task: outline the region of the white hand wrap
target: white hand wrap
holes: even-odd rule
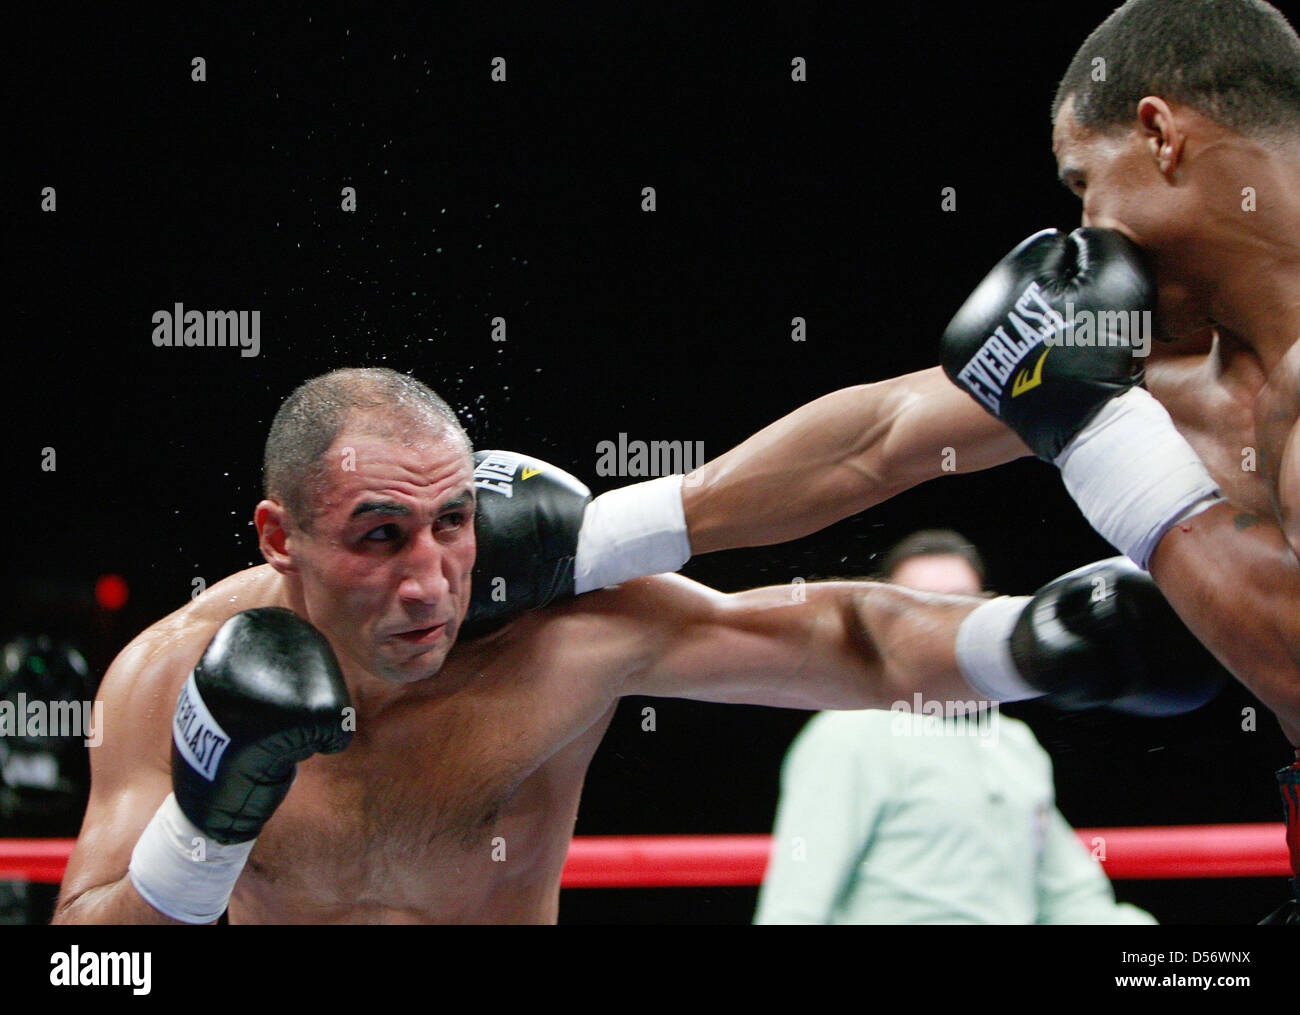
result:
[[[638,577],[677,571],[691,556],[681,492],[684,477],[679,474],[639,483],[602,494],[587,504],[579,534],[575,563],[575,593],[580,594]]]
[[[130,877],[138,893],[150,906],[169,917],[189,924],[204,924],[216,920],[226,908],[235,884],[256,841],[224,846],[206,835],[184,815],[173,794],[169,794],[137,842],[129,866]]]
[[[1070,442],[1055,460],[1070,495],[1096,531],[1144,570],[1162,537],[1172,526],[1222,501],[1217,485],[1186,440],[1176,431],[1167,411],[1146,390],[1134,388],[1107,403],[1096,417]]]
[[[995,702],[1010,702],[1043,696],[1043,692],[1035,689],[1024,681],[1016,669],[1010,651],[1010,637],[1017,621],[1032,597],[1002,596],[983,603],[964,619],[957,632],[956,651],[958,666],[967,682],[987,700]]]

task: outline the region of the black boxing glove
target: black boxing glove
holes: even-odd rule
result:
[[[1038,457],[1051,461],[1109,400],[1137,384],[1141,378],[1132,326],[1150,320],[1155,301],[1154,284],[1140,250],[1121,233],[1110,229],[1081,228],[1068,235],[1047,229],[1023,241],[991,271],[953,318],[942,338],[942,364],[946,375],[988,411],[1013,429]],[[1091,311],[1091,318],[1078,318],[1078,311]],[[1079,325],[1097,321],[1086,331]]]
[[[509,619],[521,613],[574,595],[574,571],[580,529],[591,494],[586,486],[566,472],[541,460],[505,451],[481,451],[474,454],[477,507],[475,520],[477,553],[466,625],[479,625]]]
[[[466,626],[469,637],[532,609],[637,577],[675,571],[690,558],[690,548],[681,494],[684,477],[678,473],[611,490],[593,499],[586,486],[569,474],[541,460],[505,451],[476,452],[474,477],[477,491],[476,535],[478,549]]]
[[[1187,629],[1147,573],[1122,556],[1087,565],[1050,582],[1031,597],[1002,597],[981,605],[962,622],[957,641],[958,662],[968,681],[993,700],[1006,701],[1044,696],[1052,705],[1069,711],[1104,706],[1123,712],[1146,716],[1172,716],[1190,711],[1212,700],[1229,677],[1226,670]]]
[[[350,698],[331,645],[318,630],[288,609],[269,607],[246,610],[230,618],[218,630],[181,691],[173,720],[172,791],[138,841],[130,862],[130,875],[139,895],[160,912],[187,923],[211,922],[221,914],[257,835],[290,790],[298,763],[317,753],[335,753],[344,749],[352,738],[342,719]]]
[[[315,627],[288,609],[270,607],[246,610],[230,618],[218,630],[180,694],[174,719],[172,760],[173,790],[182,811],[194,824],[218,842],[228,844],[253,840],[287,793],[296,773],[296,764],[316,753],[334,754],[347,747],[352,734],[343,727],[343,710],[351,701],[330,643]]]

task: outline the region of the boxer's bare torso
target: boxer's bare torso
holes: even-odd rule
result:
[[[608,653],[594,636],[600,621],[587,611],[561,608],[525,616],[492,635],[455,646],[437,675],[377,700],[354,694],[355,730],[350,746],[338,755],[312,757],[300,764],[293,788],[264,828],[235,889],[228,912],[231,923],[432,922],[555,922],[561,872],[573,830],[583,778],[616,705],[618,638],[608,638]],[[284,603],[280,577],[266,565],[231,576],[136,639],[140,650],[166,653],[167,663],[155,666],[124,652],[134,667],[109,676],[102,690],[108,735],[103,746],[117,756],[101,764],[147,766],[162,774],[170,763],[171,702],[217,627],[237,611]],[[131,728],[131,744],[113,743],[123,726]]]
[[[563,653],[541,662],[540,643],[552,641],[546,626],[524,619],[509,631],[454,650],[428,690],[370,716],[361,714],[349,749],[336,756],[316,756],[301,765],[294,789],[264,828],[231,900],[230,922],[488,922],[492,923],[555,922],[560,880],[586,770],[613,713],[613,694],[584,692],[580,662]]]
[[[404,682],[378,680],[339,656],[355,714],[355,732],[345,751],[304,761],[287,796],[263,828],[235,885],[228,910],[231,922],[547,922],[556,920],[560,878],[588,765],[622,695],[641,694],[804,708],[880,708],[919,692],[964,699],[974,695],[955,665],[955,630],[979,601],[962,597],[928,597],[891,585],[842,582],[812,583],[795,595],[780,586],[725,596],[678,576],[661,574],[525,614],[494,633],[452,646],[433,676]],[[237,611],[288,604],[283,576],[267,565],[234,575],[141,634],[121,653],[102,683],[103,740],[92,752],[93,792],[64,883],[58,919],[63,922],[160,922],[165,918],[142,899],[126,874],[134,846],[171,788],[171,725],[179,689],[219,626]]]
[[[1258,553],[1287,555],[1286,543],[1292,553],[1283,570],[1295,573],[1294,557],[1300,557],[1300,341],[1294,342],[1270,371],[1253,350],[1217,335],[1206,350],[1180,354],[1176,349],[1148,364],[1148,388],[1167,408],[1177,428],[1191,444],[1237,512],[1231,520],[1238,529],[1251,529],[1261,520],[1275,521],[1285,542],[1270,551],[1268,542],[1261,542]],[[1227,547],[1206,545],[1203,536],[1181,548],[1180,553],[1218,553],[1219,589],[1216,595],[1192,596],[1184,606],[1225,646],[1233,644],[1232,630],[1238,622],[1229,591],[1247,574],[1258,574],[1256,562],[1230,552]],[[1243,682],[1272,707],[1287,738],[1300,745],[1300,714],[1278,690],[1287,669],[1283,666],[1265,668]],[[1249,644],[1235,644],[1235,651],[1252,651]]]

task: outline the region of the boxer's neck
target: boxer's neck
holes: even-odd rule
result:
[[[1211,234],[1202,250],[1211,291],[1211,313],[1220,326],[1257,355],[1266,374],[1270,374],[1300,336],[1300,141],[1255,142],[1233,146],[1232,172],[1225,175],[1241,189],[1242,211],[1207,224]]]

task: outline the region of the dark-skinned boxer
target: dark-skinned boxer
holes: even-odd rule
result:
[[[1061,182],[1082,201],[1083,225],[1117,230],[1139,247],[1155,278],[1155,342],[1142,362],[1143,390],[1104,374],[1120,398],[1092,418],[1054,458],[1087,518],[1120,548],[1140,555],[1182,620],[1275,715],[1292,745],[1300,745],[1300,211],[1300,39],[1278,10],[1260,0],[1128,0],[1080,46],[1060,82],[1052,108],[1053,146]],[[931,479],[986,469],[1040,450],[1057,427],[1036,425],[1021,433],[989,411],[988,391],[973,377],[976,394],[957,387],[937,368],[831,393],[795,411],[693,474],[684,495],[694,552],[795,539]],[[1300,751],[1295,764],[1279,772],[1296,888],[1300,891]],[[1033,382],[1042,348],[1025,363],[1014,353],[1011,386]],[[1047,391],[1064,407],[1086,405],[1097,389],[1075,392],[1050,383]],[[1043,375],[1058,369],[1052,362],[1069,347],[1048,354]],[[1113,351],[1087,347],[1103,366]],[[1088,248],[1056,239],[1060,253]]]

